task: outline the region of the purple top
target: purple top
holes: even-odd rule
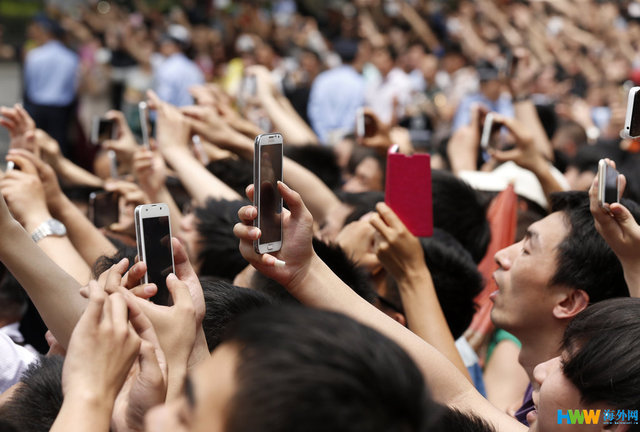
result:
[[[532,397],[533,388],[530,382],[525,392],[522,405],[515,414],[515,417],[518,421],[526,426],[530,426],[529,425],[526,418],[527,414],[535,409]]]

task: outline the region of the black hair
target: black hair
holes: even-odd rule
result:
[[[231,280],[249,264],[241,255],[238,246],[238,241],[233,232],[233,227],[237,221],[237,213],[240,208],[248,203],[244,201],[235,201],[208,199],[203,207],[195,207],[196,227],[200,236],[199,243],[201,249],[198,255],[199,271],[199,276],[215,276]]]
[[[354,147],[347,165],[347,171],[351,174],[355,174],[358,165],[367,158],[373,158],[377,162],[382,174],[381,185],[384,190],[386,178],[386,158],[371,148],[356,145]]]
[[[235,191],[244,198],[245,194],[246,185],[253,183],[253,165],[251,161],[243,159],[229,158],[225,158],[210,162],[207,166],[207,168],[210,172]]]
[[[20,284],[10,272],[6,272],[2,278],[0,285],[0,318],[10,320],[14,322],[20,321],[26,313],[28,306],[27,296]]]
[[[470,325],[477,308],[474,298],[483,290],[483,278],[476,266],[471,256],[459,243],[454,237],[442,230],[435,229],[432,237],[419,238],[423,250],[424,258],[431,274],[436,294],[446,320],[454,339],[459,338]],[[392,279],[388,279],[387,296],[386,300],[390,301],[397,311],[404,313],[401,299],[396,282]]]
[[[135,264],[135,259],[137,255],[137,251],[136,247],[124,244],[122,241],[109,238],[118,249],[114,255],[110,256],[103,255],[97,259],[92,267],[92,277],[96,279],[105,271],[122,260],[124,258],[128,258],[128,269]]]
[[[575,167],[581,173],[589,171],[595,174],[598,172],[598,164],[600,159],[606,158],[610,158],[617,161],[621,160],[623,152],[618,148],[609,145],[601,144],[597,144],[592,146],[584,146],[580,147],[574,158],[570,161],[569,166]]]
[[[307,145],[303,146],[286,146],[283,154],[308,169],[321,179],[331,190],[340,188],[342,182],[340,169],[337,163],[336,156],[332,148],[315,145]]]
[[[6,403],[0,407],[0,418],[7,422],[20,431],[41,432],[49,431],[59,413],[63,400],[62,386],[61,382],[62,376],[63,358],[59,355],[49,357],[41,357],[39,361],[30,365],[22,377],[20,383]]]
[[[564,374],[580,391],[582,401],[586,403],[604,402],[618,409],[637,409],[640,404],[640,358],[637,344],[640,339],[640,298],[624,298],[606,300],[590,307],[579,313],[569,324],[565,331],[562,344],[563,348],[566,352],[562,367]]]
[[[341,247],[336,244],[328,244],[314,237],[312,242],[315,252],[326,265],[346,284],[363,299],[370,303],[374,302],[376,295],[368,275],[365,270],[359,267],[349,258]],[[259,272],[255,272],[251,281],[252,288],[265,293],[280,301],[290,303],[297,303],[296,299],[288,293],[284,287]]]
[[[240,315],[251,310],[257,309],[264,306],[274,304],[275,300],[269,296],[261,292],[246,288],[235,286],[225,281],[217,280],[201,279],[201,283],[203,291],[206,309],[204,319],[202,323],[208,347],[211,352],[219,345],[222,336],[228,324]]]
[[[442,229],[453,235],[471,255],[475,263],[479,263],[485,255],[491,236],[489,225],[486,216],[486,204],[475,190],[465,182],[448,172],[440,170],[432,170],[432,194],[434,227]]]
[[[231,432],[252,430],[265,432],[328,431],[389,432],[435,430],[427,427],[439,416],[441,408],[431,401],[421,373],[409,356],[394,342],[374,330],[338,313],[304,308],[300,306],[262,308],[244,315],[234,322],[223,341],[238,348],[238,352],[235,374],[237,390],[230,404],[226,421],[227,431]]]
[[[495,428],[480,417],[472,413],[466,413],[454,408],[445,407],[444,413],[438,423],[445,431],[466,432],[496,432]]]
[[[352,193],[341,191],[337,192],[338,197],[343,203],[352,207],[353,209],[344,222],[344,227],[350,223],[358,220],[367,213],[375,211],[375,207],[378,202],[384,202],[385,194],[381,191],[369,191],[356,193]]]
[[[624,277],[622,267],[617,257],[597,231],[589,207],[589,198],[587,192],[572,191],[552,194],[552,212],[564,212],[566,222],[569,226],[569,233],[558,246],[557,270],[551,280],[551,285],[560,285],[583,290],[588,294],[591,303],[615,297],[629,297],[629,292]],[[640,220],[637,203],[627,200],[622,200],[623,204],[631,211],[636,221]]]

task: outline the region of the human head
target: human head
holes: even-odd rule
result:
[[[183,26],[177,24],[173,24],[168,27],[166,31],[162,36],[160,42],[160,50],[163,56],[169,56],[175,53],[183,52],[188,48],[191,37],[188,29]]]
[[[227,282],[220,280],[201,279],[201,283],[203,291],[205,304],[205,315],[203,321],[203,327],[209,350],[212,351],[218,346],[226,328],[233,320],[242,314],[261,307],[274,304],[275,300],[271,297],[261,292],[246,288],[235,286]]]
[[[482,59],[476,66],[477,71],[480,84],[480,90],[490,101],[497,101],[500,96],[501,88],[501,84],[499,78],[499,70],[490,62]]]
[[[327,147],[315,145],[307,145],[303,146],[286,146],[284,152],[285,156],[293,160],[311,171],[317,176],[332,190],[338,189],[341,185],[341,173],[338,165],[336,156],[332,149]]]
[[[0,327],[20,321],[25,314],[28,307],[27,296],[19,283],[11,273],[6,272],[2,278],[0,285]]]
[[[534,378],[540,389],[534,393],[534,402],[536,402],[537,418],[531,429],[537,432],[576,430],[577,425],[558,424],[557,410],[566,415],[568,410],[586,409],[601,410],[599,424],[604,428],[603,409],[622,410],[637,410],[640,403],[640,394],[638,390],[640,383],[640,356],[638,350],[634,349],[640,336],[640,298],[620,298],[606,300],[590,307],[578,314],[566,328],[562,342],[562,355],[537,366],[534,371]],[[623,425],[614,431],[640,430],[639,425],[630,425],[626,430]]]
[[[31,365],[24,374],[8,401],[0,407],[0,417],[20,431],[43,432],[49,431],[59,412],[63,399],[61,379],[62,375],[63,358],[59,356],[41,357],[39,361]]]
[[[430,271],[437,297],[452,335],[456,339],[460,337],[469,326],[476,310],[475,298],[483,289],[483,279],[469,253],[449,234],[436,228],[432,237],[419,239],[423,249],[424,258]],[[390,306],[394,306],[396,311],[405,314],[397,284],[392,280],[388,280],[383,299],[390,302]]]
[[[609,298],[629,296],[620,262],[596,230],[589,208],[589,199],[586,192],[566,192],[552,196],[552,214],[531,225],[524,239],[498,252],[494,257],[500,268],[493,274],[500,291],[494,294],[494,306],[491,313],[493,323],[521,337],[524,332],[534,330],[530,323],[535,320],[538,328],[545,326],[547,331],[562,331],[571,319],[590,304]],[[638,214],[636,206],[632,202],[626,201],[633,214]]]
[[[182,233],[180,239],[185,245],[191,262],[197,270],[198,276],[214,276],[231,280],[248,264],[239,252],[237,240],[233,234],[233,227],[237,221],[237,212],[247,202],[208,199],[204,205],[195,208],[193,212],[183,217],[181,224]]]
[[[476,263],[480,262],[485,255],[491,236],[488,222],[486,216],[486,206],[478,192],[466,183],[449,172],[440,170],[432,170],[432,194],[434,227],[439,228],[453,235],[460,244],[469,252]]]
[[[382,76],[384,77],[395,67],[395,63],[397,59],[398,55],[394,47],[390,44],[379,46],[374,48],[373,53],[371,59],[372,64],[376,67]]]
[[[356,193],[370,191],[383,191],[385,186],[386,160],[377,153],[371,149],[356,146],[353,150],[348,166],[351,176],[344,184],[342,190],[351,193]]]
[[[193,395],[193,408],[183,411],[183,428],[162,422],[166,430],[217,430],[229,432],[255,430],[266,432],[325,431],[424,431],[439,413],[439,409],[430,401],[421,373],[406,353],[393,342],[375,331],[340,314],[306,308],[281,306],[261,309],[248,313],[235,320],[211,358],[201,364],[190,377],[187,387]],[[149,423],[155,419],[173,419],[182,405],[177,402],[147,414]]]

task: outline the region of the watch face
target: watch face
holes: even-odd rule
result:
[[[50,219],[49,221],[49,225],[53,234],[55,235],[59,235],[61,236],[66,234],[66,229],[64,225],[59,221],[55,219]]]

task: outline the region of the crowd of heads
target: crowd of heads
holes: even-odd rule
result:
[[[638,141],[622,134],[629,89],[640,82],[640,5],[634,1],[394,1],[390,0],[183,2],[101,1],[51,7],[29,22],[24,45],[6,45],[0,28],[0,57],[23,63],[23,104],[0,108],[0,122],[11,138],[6,170],[0,179],[0,232],[21,247],[0,246],[0,350],[8,360],[0,359],[0,430],[58,431],[86,426],[84,414],[95,417],[96,430],[337,431],[502,431],[519,426],[484,400],[481,367],[492,360],[484,355],[494,328],[511,332],[522,348],[506,362],[526,373],[529,384],[519,421],[537,432],[564,430],[557,413],[580,409],[621,410],[637,415],[614,430],[638,430],[640,352],[637,348],[640,286],[640,173]],[[261,256],[250,246],[259,234],[253,226],[254,137],[275,131],[284,136],[282,250]],[[427,192],[432,202],[433,236],[416,238],[385,202],[387,154],[396,150],[406,154],[430,154],[431,191],[411,190],[416,197]],[[174,271],[166,280],[172,301],[162,306],[148,302],[158,287],[140,282],[147,268],[138,255],[134,210],[138,205],[166,202],[171,219]],[[599,206],[596,175],[602,158],[619,173],[620,203]],[[114,192],[117,218],[97,227],[91,192]],[[490,111],[501,125],[496,147],[482,147],[483,124]],[[100,404],[83,406],[82,389],[101,389]],[[114,127],[110,137],[94,142],[100,118]],[[51,231],[51,217],[65,224],[65,232]],[[513,194],[512,207],[496,205]],[[478,322],[488,333],[477,339]]]

